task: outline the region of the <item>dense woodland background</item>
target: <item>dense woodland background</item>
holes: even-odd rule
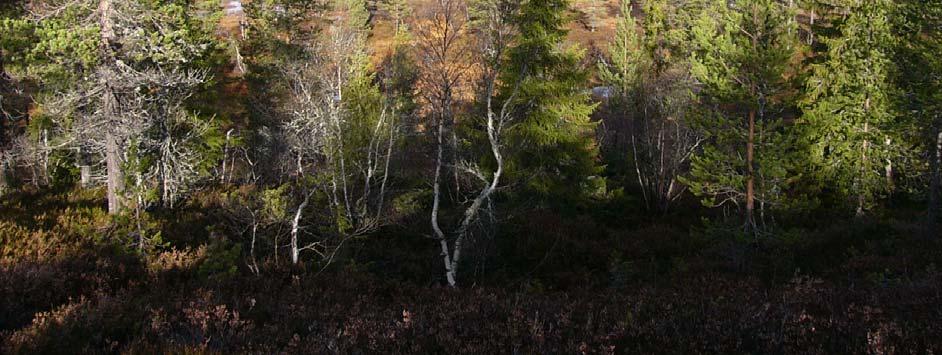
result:
[[[226,0],[6,0],[0,11],[0,353],[936,353],[942,351],[942,236],[939,214],[942,153],[942,0]]]

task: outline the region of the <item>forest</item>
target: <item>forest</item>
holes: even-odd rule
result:
[[[942,0],[4,0],[0,2],[0,354],[273,354],[942,354],[942,70]]]

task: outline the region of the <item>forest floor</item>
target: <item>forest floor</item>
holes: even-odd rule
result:
[[[644,222],[629,231],[616,231],[597,217],[573,217],[550,222],[527,216],[537,228],[522,223],[499,243],[502,255],[490,255],[482,273],[469,270],[460,289],[438,286],[440,268],[432,241],[404,228],[368,237],[325,272],[311,263],[295,267],[270,261],[263,264],[260,276],[249,272],[239,243],[207,232],[215,219],[211,203],[192,201],[180,210],[157,217],[164,244],[142,254],[133,245],[134,236],[105,214],[100,191],[30,192],[7,197],[0,207],[0,353],[621,353],[940,353],[942,346],[942,274],[937,270],[939,242],[909,236],[905,222],[864,223],[756,242],[702,236],[703,232],[683,232],[656,221]]]

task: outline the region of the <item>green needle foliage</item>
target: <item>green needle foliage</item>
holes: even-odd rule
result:
[[[528,191],[535,193],[545,201],[550,195],[575,198],[594,188],[591,177],[599,174],[598,150],[594,140],[595,124],[589,118],[597,105],[590,103],[586,85],[590,74],[579,64],[584,53],[574,48],[562,48],[566,32],[568,4],[565,0],[537,0],[525,2],[515,20],[518,29],[517,44],[509,52],[502,79],[503,86],[500,91],[518,110],[508,133],[507,143],[509,147],[508,168],[510,179],[525,186]],[[509,97],[514,90],[519,90],[515,96]]]
[[[811,146],[810,158],[814,160],[820,178],[831,182],[830,187],[841,196],[853,199],[858,216],[873,206],[877,199],[889,193],[892,186],[892,162],[904,154],[905,145],[899,141],[904,122],[894,103],[901,93],[892,81],[898,72],[892,56],[897,40],[892,33],[891,20],[896,6],[889,0],[847,1],[846,8],[846,20],[837,27],[841,36],[820,39],[828,48],[824,62],[813,67],[813,74],[808,80],[804,108],[805,138]]]
[[[695,123],[708,138],[701,153],[693,157],[690,174],[684,180],[694,194],[703,198],[704,205],[712,207],[728,204],[745,207],[747,229],[757,224],[754,212],[779,203],[787,183],[789,165],[783,121],[790,103],[791,74],[797,46],[797,29],[792,8],[772,0],[726,2],[717,0],[705,5],[692,25],[690,39],[693,50],[691,57],[691,72],[700,85],[699,93],[702,115]]]

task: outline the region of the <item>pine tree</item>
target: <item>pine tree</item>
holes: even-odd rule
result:
[[[691,31],[691,40],[694,51],[691,57],[693,75],[701,86],[700,99],[704,114],[698,124],[708,138],[701,153],[693,158],[690,176],[684,180],[696,195],[704,197],[706,206],[716,206],[728,203],[745,206],[745,228],[750,231],[756,227],[755,213],[757,201],[763,206],[765,202],[772,202],[781,191],[787,165],[784,160],[781,137],[782,108],[787,105],[788,72],[796,49],[792,9],[773,0],[735,1],[728,5],[726,0],[717,0],[709,4],[698,17]]]
[[[596,105],[590,103],[585,87],[589,73],[579,65],[583,54],[575,49],[563,49],[562,44],[567,32],[565,28],[568,3],[564,0],[535,0],[523,3],[515,21],[518,31],[515,46],[510,49],[501,82],[506,84],[499,92],[507,94],[515,91],[513,85],[519,82],[519,94],[512,98],[516,108],[515,121],[509,129],[507,143],[510,147],[508,173],[510,179],[524,184],[529,190],[547,198],[551,192],[555,196],[577,197],[590,188],[591,177],[601,172],[597,160],[598,151],[594,139],[595,124],[589,120]]]
[[[817,165],[821,178],[833,182],[833,189],[842,195],[855,198],[856,214],[861,217],[883,195],[889,192],[893,183],[892,161],[900,155],[898,132],[900,121],[894,104],[898,91],[892,84],[896,69],[892,59],[894,45],[896,40],[892,34],[891,21],[894,5],[891,0],[851,1],[847,4],[846,20],[838,26],[840,36],[820,39],[828,47],[824,63],[814,66],[812,76],[808,79],[803,121],[807,127],[805,139],[812,145],[811,157]]]

